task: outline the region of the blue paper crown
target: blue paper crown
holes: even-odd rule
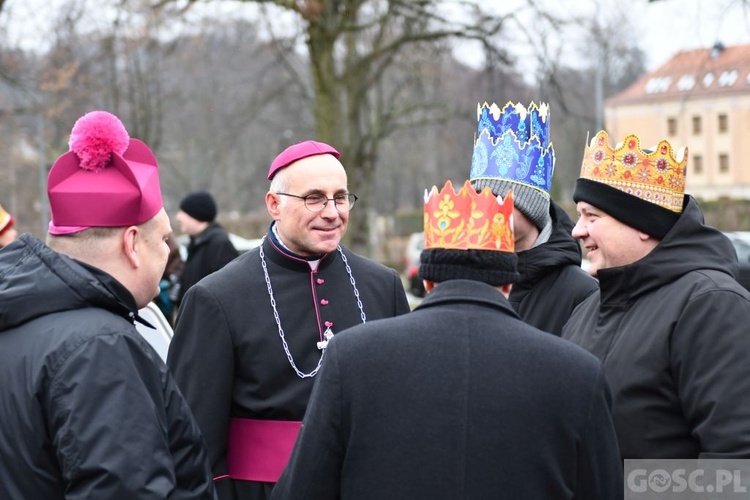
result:
[[[502,110],[494,103],[490,106],[486,103],[478,106],[478,123],[471,165],[470,180],[485,179],[496,179],[519,183],[543,191],[545,195],[549,196],[555,160],[554,149],[550,141],[549,107],[545,102],[538,106],[533,102],[526,108],[520,103],[514,104],[508,101]]]

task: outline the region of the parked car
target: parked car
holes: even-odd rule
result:
[[[421,253],[424,247],[424,232],[412,233],[409,238],[406,247],[404,255],[404,273],[407,279],[407,291],[417,297],[424,297],[426,293],[423,282],[418,273]]]
[[[746,289],[750,291],[750,232],[746,231],[736,231],[734,232],[726,232],[725,235],[728,236],[734,245],[737,255],[739,263],[739,274],[737,281]]]

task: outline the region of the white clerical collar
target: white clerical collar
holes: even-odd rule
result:
[[[296,254],[287,247],[280,237],[278,233],[276,224],[275,223],[271,226],[271,230],[276,241],[288,252],[292,254]],[[312,271],[316,271],[319,263],[320,262],[320,258],[313,260],[306,260],[308,263]]]

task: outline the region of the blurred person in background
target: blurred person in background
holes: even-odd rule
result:
[[[622,470],[611,413],[611,399],[600,361],[582,349],[522,322],[506,299],[518,276],[514,251],[512,194],[500,201],[487,189],[478,195],[468,180],[457,194],[449,181],[440,192],[434,187],[425,203],[425,243],[419,271],[426,284],[427,296],[410,314],[351,327],[330,339],[326,360],[319,373],[293,454],[273,493],[273,500],[314,499],[318,500],[413,499],[447,500],[495,498],[549,500],[575,499],[609,500],[623,497]]]
[[[214,197],[207,191],[201,190],[189,193],[180,201],[180,209],[176,215],[176,219],[180,226],[180,232],[189,236],[189,243],[187,247],[187,258],[184,263],[179,280],[179,289],[172,292],[175,307],[179,307],[188,289],[198,282],[204,277],[222,268],[239,255],[229,238],[228,232],[216,220],[218,209]]]
[[[180,286],[180,280],[184,266],[184,262],[182,258],[179,244],[173,233],[169,235],[167,241],[170,251],[162,278],[159,284],[159,293],[154,300],[159,309],[171,326],[174,326],[176,311],[175,303]]]
[[[147,145],[131,137],[117,117],[105,111],[94,111],[81,117],[72,128],[69,151],[57,159],[49,172],[47,189],[51,214],[46,245],[29,234],[24,234],[0,252],[0,397],[0,498],[23,499],[81,498],[112,499],[212,499],[215,495],[206,452],[197,424],[164,362],[136,330],[134,322],[143,321],[137,312],[155,297],[169,251],[166,240],[172,229],[163,206],[157,161]]]
[[[0,205],[0,249],[6,246],[16,239],[18,235],[17,231],[15,228],[15,222],[10,213],[5,210]]]
[[[705,224],[703,215],[694,197],[684,194],[688,156],[686,147],[676,155],[666,139],[652,149],[641,149],[639,137],[631,134],[613,149],[607,133],[601,130],[585,148],[580,175],[573,194],[579,216],[572,235],[581,240],[588,253],[589,271],[599,279],[600,289],[575,310],[561,335],[586,349],[601,359],[614,396],[615,423],[623,459],[750,458],[750,364],[746,358],[750,348],[750,331],[746,325],[750,314],[750,293],[737,283],[738,260],[733,245],[722,232]]]
[[[341,244],[357,196],[348,191],[346,170],[339,160],[339,152],[330,145],[315,141],[306,141],[288,147],[274,159],[268,172],[269,190],[264,201],[273,221],[262,243],[188,289],[179,311],[174,335],[167,362],[197,418],[207,445],[220,499],[260,500],[268,498],[290,455],[304,415],[314,378],[323,362],[328,340],[336,333],[353,325],[410,312],[409,305],[398,271],[354,253]]]
[[[509,301],[522,319],[537,328],[559,336],[574,308],[599,288],[596,281],[581,268],[582,256],[580,243],[570,234],[574,224],[564,210],[549,197],[555,164],[554,148],[550,140],[550,113],[547,103],[536,104],[532,102],[527,109],[523,104],[507,102],[501,110],[496,104],[478,106],[478,124],[470,174],[471,183],[478,192],[488,186],[495,195],[504,196],[512,189],[514,197],[515,245],[520,277],[511,290]]]

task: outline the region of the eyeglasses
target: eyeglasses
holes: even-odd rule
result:
[[[288,196],[303,200],[306,208],[311,212],[318,213],[325,209],[329,201],[333,201],[334,205],[338,212],[343,213],[349,212],[354,206],[358,198],[357,196],[351,193],[345,194],[336,194],[333,198],[329,198],[319,193],[314,193],[303,196],[280,192],[276,195]]]

